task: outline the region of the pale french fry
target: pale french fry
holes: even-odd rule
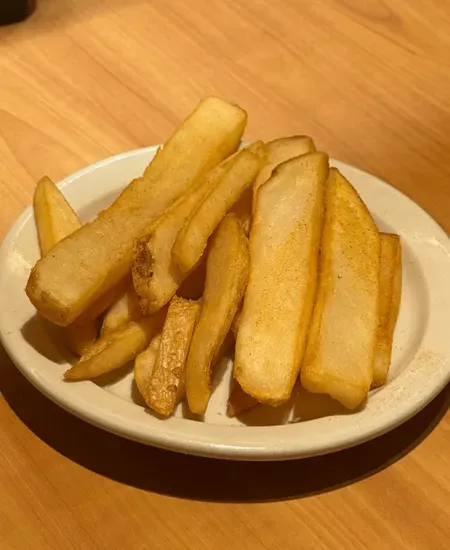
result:
[[[350,409],[358,407],[367,396],[373,377],[373,365],[378,322],[378,302],[380,255],[380,239],[378,230],[366,206],[349,182],[335,169],[331,169],[327,184],[325,207],[325,222],[322,236],[318,286],[314,310],[308,336],[308,342],[301,372],[301,381],[304,388],[314,393],[326,393]]]
[[[148,347],[135,358],[134,365],[134,378],[138,389],[142,397],[147,401],[146,396],[154,367],[157,357],[161,339],[161,333],[159,333],[152,338]]]
[[[293,136],[274,140],[265,144],[262,151],[264,156],[264,163],[254,183],[252,188],[248,188],[230,211],[234,213],[238,216],[243,226],[245,234],[248,235],[250,231],[254,201],[259,187],[269,179],[274,169],[280,164],[290,159],[310,152],[314,152],[315,148],[313,140],[307,136]]]
[[[139,306],[138,298],[133,286],[130,282],[122,293],[114,302],[107,311],[103,319],[101,330],[101,336],[104,336],[114,331],[141,316],[141,312]]]
[[[210,236],[223,218],[244,192],[253,182],[261,167],[263,161],[260,156],[247,149],[238,152],[235,160],[216,186],[197,206],[178,234],[172,249],[172,256],[176,264],[182,272],[188,272],[195,266],[202,256]]]
[[[260,186],[269,179],[274,169],[280,164],[290,159],[316,150],[312,139],[307,136],[294,136],[276,139],[264,145],[264,163],[252,187],[246,190],[231,211],[237,215],[243,226],[245,234],[249,234],[251,225],[253,208],[257,192]]]
[[[174,296],[170,303],[160,342],[159,350],[149,382],[145,387],[141,388],[141,392],[148,406],[162,416],[168,416],[172,414],[175,406],[184,393],[185,383],[185,367],[192,336],[200,308],[199,303]]]
[[[280,164],[298,156],[312,152],[316,150],[313,140],[307,136],[293,136],[289,137],[279,138],[265,144],[266,160],[265,164],[258,175],[253,186],[254,198],[260,186],[266,182],[271,176],[274,169]]]
[[[385,385],[390,366],[394,331],[400,306],[402,287],[402,255],[399,235],[380,233],[380,265],[379,298],[378,310],[379,315],[374,363],[374,374],[372,384],[372,389]]]
[[[50,178],[46,176],[37,182],[34,194],[34,200],[33,205],[41,253],[42,257],[60,241],[81,227],[82,224],[77,215],[59,189]]]
[[[64,376],[65,380],[78,380],[91,379],[120,368],[130,362],[149,345],[150,341],[161,329],[164,319],[164,312],[159,312],[152,316],[144,317],[129,323],[124,327],[110,333],[96,341],[74,366],[65,372]]]
[[[150,234],[144,235],[136,241],[133,251],[132,272],[134,286],[139,297],[139,302],[142,312],[147,314],[156,311],[168,303],[190,272],[181,272],[173,261],[171,251],[180,229],[200,202],[211,189],[215,188],[221,178],[230,167],[230,159],[227,159],[210,172],[177,202],[157,224]]]
[[[30,275],[26,290],[29,298],[41,314],[57,324],[65,326],[71,323],[99,298],[126,276],[131,267],[132,251],[135,239],[152,228],[160,216],[184,193],[209,171],[237,148],[246,124],[246,113],[236,106],[215,98],[206,98],[185,121],[160,150],[145,172],[145,176],[132,181],[114,203],[90,222],[53,247],[52,252],[37,262]]]
[[[243,296],[247,282],[249,266],[249,256],[248,243],[240,223],[235,215],[229,214],[223,220],[212,237],[207,259],[207,267],[205,288],[199,318],[193,335],[186,368],[186,392],[190,410],[196,414],[204,414],[211,394],[211,367],[219,352],[229,331],[232,321]]]
[[[315,294],[318,256],[323,217],[324,188],[328,172],[328,157],[323,153],[311,153],[293,159],[280,165],[265,184],[261,186],[257,195],[254,218],[250,235],[250,277],[239,321],[236,345],[234,375],[245,392],[262,402],[277,405],[289,399],[299,371]]]
[[[57,243],[75,231],[82,225],[78,217],[58,187],[47,177],[43,177],[37,184],[34,195],[33,205],[41,253],[43,255],[47,254]],[[98,327],[95,318],[79,319],[65,328],[65,336],[69,348],[74,354],[81,355],[95,342],[98,331]]]

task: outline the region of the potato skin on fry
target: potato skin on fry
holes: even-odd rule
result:
[[[380,233],[380,275],[379,302],[378,307],[379,317],[375,350],[374,367],[374,374],[372,384],[372,388],[380,387],[386,383],[390,365],[394,332],[400,307],[402,288],[402,251],[400,237],[394,234]]]
[[[312,309],[316,285],[318,256],[323,217],[324,188],[328,172],[328,157],[323,153],[310,153],[285,162],[276,169],[269,180],[259,188],[254,209],[254,216],[250,237],[250,275],[237,332],[234,375],[244,391],[263,403],[277,405],[289,399],[299,371]]]
[[[147,402],[148,397],[147,393],[157,356],[161,339],[161,332],[152,338],[148,347],[135,358],[134,365],[134,379],[138,389],[145,402]]]
[[[101,338],[96,342],[90,348],[73,367],[65,372],[64,376],[65,380],[80,380],[91,379],[120,368],[133,359],[148,346],[149,342],[158,332],[161,328],[164,320],[164,312],[159,312],[153,316],[141,318],[128,324],[124,327]]]
[[[152,228],[157,219],[193,184],[237,148],[246,124],[246,113],[238,107],[216,98],[206,98],[177,130],[158,153],[145,172],[145,176],[132,181],[114,203],[93,220],[59,243],[35,265],[31,273],[26,289],[28,297],[40,313],[56,324],[65,326],[71,323],[99,298],[126,276],[131,266],[132,247],[136,238]]]
[[[248,279],[249,265],[249,255],[248,242],[240,222],[234,214],[229,214],[223,220],[212,237],[207,259],[207,268],[205,289],[199,318],[193,335],[186,368],[186,392],[190,410],[195,414],[204,414],[211,394],[211,368],[228,333],[232,322],[243,296]]]
[[[199,303],[174,296],[170,303],[160,342],[157,356],[149,382],[142,394],[149,407],[162,416],[168,416],[172,414],[175,406],[179,399],[184,394],[185,382],[185,368],[192,337],[200,307]]]
[[[314,393],[327,393],[350,410],[358,407],[367,396],[373,377],[373,366],[378,320],[378,303],[380,256],[380,239],[378,230],[367,208],[353,187],[337,170],[332,168],[327,182],[325,220],[322,236],[318,286],[314,310],[308,336],[308,342],[301,372],[301,382],[304,388]]]

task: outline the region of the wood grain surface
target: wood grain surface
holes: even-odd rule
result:
[[[161,142],[202,96],[214,93],[239,103],[250,112],[247,137],[264,139],[295,133],[309,133],[328,154],[379,175],[416,200],[450,232],[450,12],[444,0],[315,0],[245,0],[39,0],[35,15],[22,25],[0,28],[0,236],[30,201],[36,180],[45,173],[56,180],[90,163],[122,151]],[[0,363],[0,548],[8,549],[346,549],[448,549],[450,509],[450,425],[448,389],[410,422],[376,441],[331,456],[279,464],[240,464],[186,457],[141,446],[95,429],[56,407],[27,383],[1,350]]]

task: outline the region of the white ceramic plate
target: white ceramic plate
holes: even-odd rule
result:
[[[88,381],[67,384],[61,377],[68,365],[57,343],[57,330],[53,335],[39,322],[24,290],[30,269],[40,256],[32,209],[28,207],[11,229],[0,250],[0,332],[4,347],[22,373],[43,393],[59,405],[83,419],[113,433],[148,444],[192,454],[242,460],[269,460],[298,458],[331,452],[374,438],[406,421],[431,401],[450,379],[450,252],[449,239],[439,226],[418,206],[398,191],[373,176],[339,162],[333,162],[354,185],[370,208],[381,230],[398,233],[402,237],[404,256],[403,298],[396,332],[389,383],[371,394],[365,408],[349,415],[324,398],[308,404],[316,408],[315,419],[288,423],[303,416],[302,398],[282,408],[259,407],[239,420],[227,418],[225,411],[230,379],[230,366],[224,368],[212,398],[204,421],[191,420],[180,407],[175,416],[167,420],[159,420],[141,406],[129,372],[119,379],[112,377],[101,385]],[[60,185],[69,201],[85,221],[111,202],[131,179],[140,175],[156,151],[155,146],[119,155],[93,165],[63,180]]]

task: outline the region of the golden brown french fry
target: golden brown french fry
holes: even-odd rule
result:
[[[157,224],[150,234],[144,235],[136,241],[133,252],[132,271],[134,285],[140,300],[140,306],[143,313],[151,313],[158,310],[168,302],[181,286],[181,293],[189,292],[192,283],[201,283],[201,279],[195,276],[191,278],[188,271],[181,271],[173,260],[171,251],[180,230],[200,203],[211,190],[215,189],[220,181],[236,160],[239,152],[226,159],[212,170],[189,191],[183,195]],[[264,150],[262,142],[254,142],[245,149],[264,160]],[[200,265],[194,270],[200,274],[204,273],[204,268]]]
[[[107,311],[103,319],[101,330],[101,336],[104,336],[114,331],[141,316],[137,295],[132,284],[130,282],[122,293],[117,298]]]
[[[247,282],[249,266],[249,256],[248,243],[240,223],[235,215],[229,214],[223,220],[212,237],[207,259],[207,267],[205,288],[198,322],[193,335],[186,368],[186,390],[188,402],[191,411],[196,414],[204,414],[211,394],[211,367],[228,333],[232,321],[243,296]]]
[[[139,388],[148,406],[162,416],[168,416],[172,414],[176,404],[184,394],[185,382],[185,367],[192,336],[200,307],[199,303],[174,296],[170,303],[160,342],[159,349],[152,373],[148,385]]]
[[[161,329],[164,319],[164,312],[159,312],[152,316],[144,317],[129,323],[124,327],[106,335],[95,342],[74,366],[65,372],[64,376],[65,380],[77,380],[92,379],[119,368],[131,361],[148,346],[150,341]]]
[[[136,357],[134,364],[134,378],[138,389],[145,401],[147,401],[146,396],[147,390],[149,386],[152,374],[157,357],[161,339],[161,333],[159,333],[152,338],[148,347]]]
[[[257,400],[245,392],[238,383],[234,380],[234,384],[228,400],[227,409],[226,413],[228,417],[232,418],[241,414],[253,408],[259,404]]]
[[[176,264],[182,272],[189,272],[199,261],[206,247],[208,240],[222,219],[243,193],[253,182],[261,167],[263,161],[260,156],[245,148],[238,153],[234,162],[215,187],[197,206],[178,234],[172,249],[172,256]]]
[[[394,331],[399,311],[402,291],[402,253],[399,235],[380,233],[380,271],[378,311],[379,315],[374,364],[374,374],[371,388],[376,388],[385,384],[390,366]]]
[[[180,271],[173,261],[171,251],[177,236],[181,228],[193,211],[209,191],[216,187],[221,178],[230,167],[230,159],[226,159],[203,178],[172,207],[161,219],[150,233],[143,236],[136,241],[133,252],[132,271],[133,283],[139,298],[139,303],[143,313],[152,313],[167,304],[174,295],[189,273]]]
[[[287,137],[279,138],[265,144],[266,160],[265,164],[256,178],[253,188],[255,195],[261,185],[265,183],[271,176],[274,169],[280,164],[298,156],[312,152],[316,150],[313,140],[308,136],[293,136]]]
[[[30,275],[26,290],[31,301],[42,315],[59,325],[66,326],[72,322],[100,297],[127,275],[131,267],[132,251],[135,239],[152,228],[160,216],[186,191],[215,166],[237,148],[246,124],[246,113],[238,107],[216,98],[207,98],[197,107],[160,150],[145,172],[145,176],[132,181],[114,203],[95,218],[55,246],[50,253],[37,262]]]
[[[75,231],[82,225],[78,217],[60,190],[51,179],[45,176],[37,184],[34,195],[33,205],[41,253],[43,255],[47,254],[58,242]],[[69,348],[74,354],[81,355],[95,342],[98,331],[98,327],[95,318],[78,319],[66,328],[65,333],[66,340]]]
[[[325,222],[322,236],[318,286],[314,310],[308,336],[308,342],[301,372],[301,381],[304,388],[314,393],[326,393],[350,409],[357,408],[366,397],[372,383],[375,346],[378,322],[378,300],[380,257],[380,239],[378,230],[367,208],[351,184],[335,169],[331,169],[327,184],[325,207]]]
[[[315,294],[318,256],[323,217],[324,188],[328,172],[328,157],[323,153],[311,153],[293,159],[282,164],[275,170],[272,176],[259,190],[256,201],[254,218],[250,235],[250,275],[237,334],[234,375],[245,392],[262,402],[277,405],[289,399],[299,371]]]

